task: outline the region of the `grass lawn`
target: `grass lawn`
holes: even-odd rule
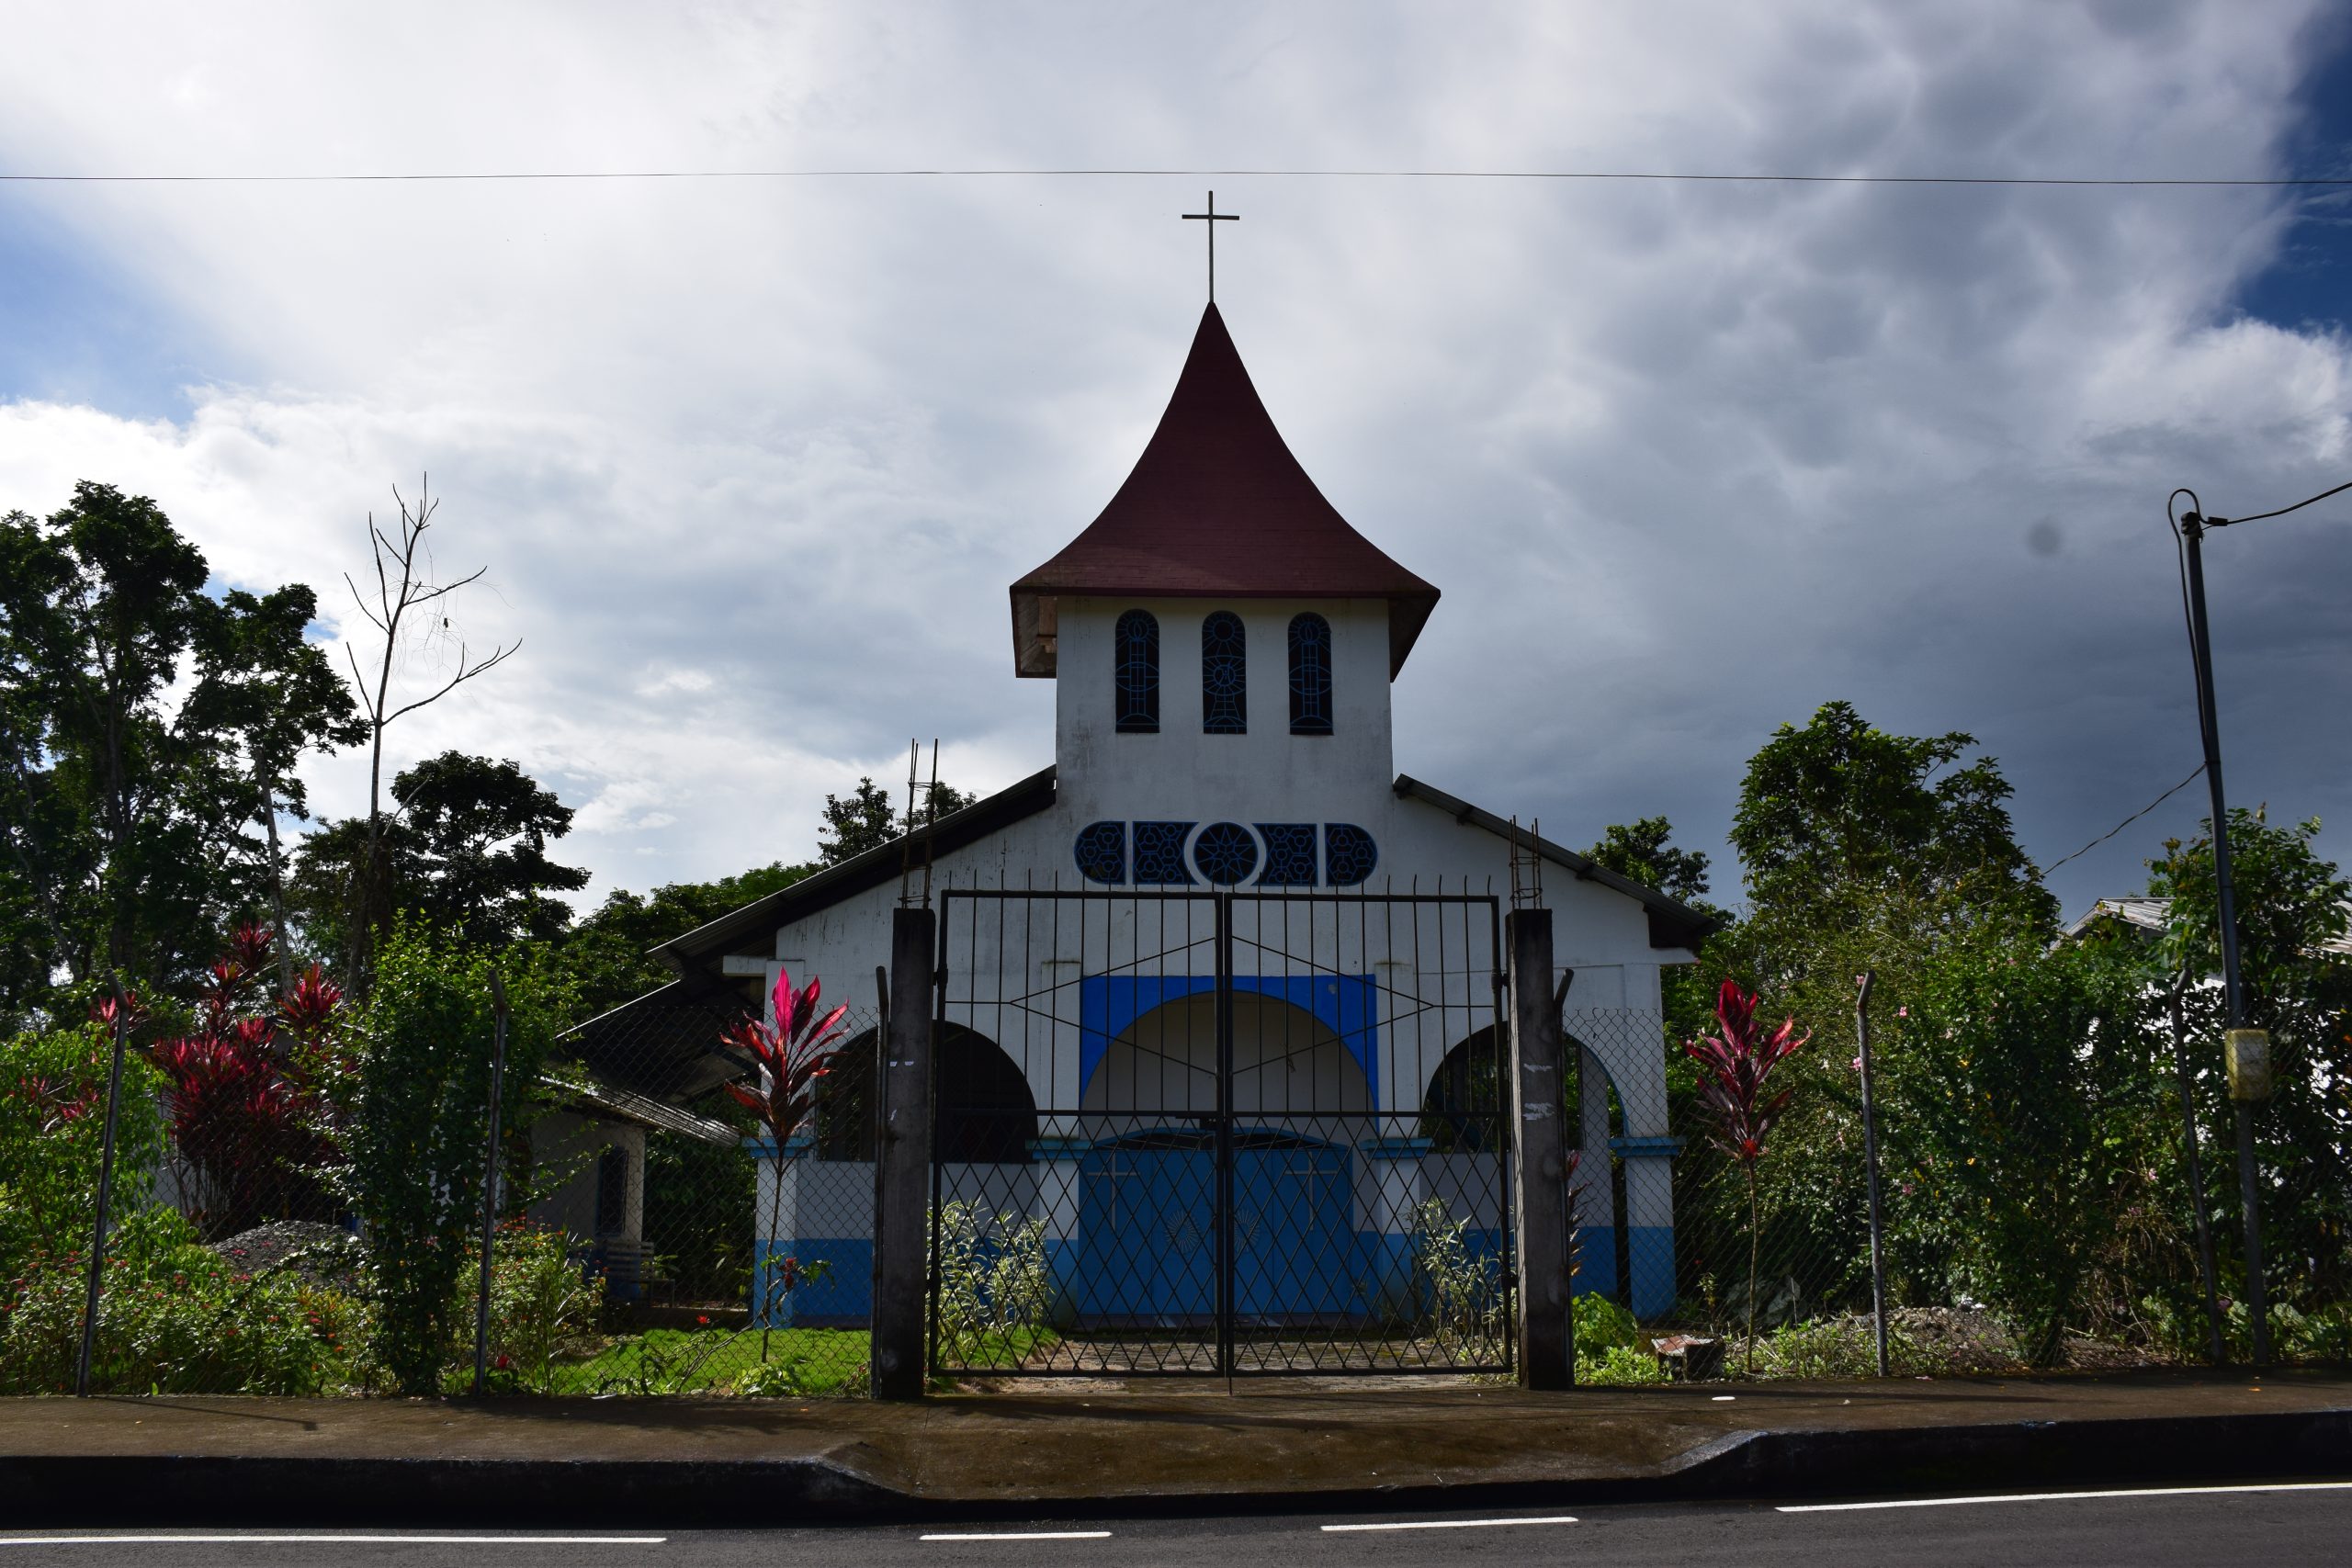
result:
[[[555,1386],[561,1393],[651,1394],[746,1392],[783,1396],[840,1393],[864,1382],[869,1357],[869,1337],[864,1329],[797,1328],[710,1328],[697,1329],[657,1328],[616,1341],[592,1358],[559,1363]]]

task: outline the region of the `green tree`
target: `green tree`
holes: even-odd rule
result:
[[[195,694],[199,728],[235,739],[241,745],[244,765],[235,783],[247,817],[264,829],[258,879],[269,891],[281,991],[293,987],[292,944],[288,939],[287,863],[277,829],[280,810],[299,820],[308,818],[307,791],[295,767],[303,753],[357,746],[368,738],[350,692],[320,647],[306,640],[304,632],[316,615],[316,594],[297,583],[263,597],[234,589],[222,596],[222,615],[208,618],[198,637],[219,678]]]
[[[1660,816],[1639,818],[1631,825],[1610,825],[1600,840],[1585,851],[1586,857],[1609,869],[1695,908],[1707,908],[1702,903],[1709,888],[1709,858],[1704,852],[1670,847],[1672,829],[1668,818]]]
[[[1826,703],[1803,729],[1784,723],[1749,761],[1730,839],[1741,857],[1749,897],[1758,912],[1843,923],[1864,919],[1869,908],[1888,897],[1943,911],[1979,911],[2045,928],[2054,925],[2058,909],[2015,837],[2005,802],[2014,793],[1991,757],[1961,764],[1975,739],[1962,731],[1926,739],[1894,735],[1868,725],[1849,703]]]
[[[937,820],[974,803],[978,796],[959,791],[943,781],[928,786],[913,820],[896,811],[890,792],[862,776],[847,799],[828,793],[823,809],[824,826],[819,846],[821,865],[835,864],[894,840],[925,819]]]
[[[2062,1362],[2067,1328],[2131,1314],[2134,1292],[2093,1282],[2142,1239],[2127,1233],[2165,1206],[2158,1184],[2168,1177],[2167,1037],[2143,950],[2108,933],[2047,947],[1992,930],[1957,936],[1923,966],[1905,1013],[1885,1021],[1882,1124],[1892,1183],[1892,1224],[1899,1233],[1929,1236],[1951,1251],[1942,1261],[1951,1283],[1978,1292],[2013,1322],[2027,1358],[2040,1367]],[[2179,1277],[2191,1252],[2185,1226],[2165,1226],[2158,1249]]]
[[[208,597],[206,561],[153,501],[85,480],[66,507],[42,520],[17,511],[0,520],[0,832],[14,876],[0,901],[1,1011],[19,1017],[61,1009],[57,987],[86,992],[113,969],[130,985],[175,987],[209,958],[226,927],[266,895],[266,861],[248,833],[272,791],[288,792],[291,756],[347,736],[350,704],[303,636],[315,604],[308,588]],[[37,953],[29,934],[36,924],[46,942]]]
[[[376,830],[388,908],[418,917],[472,945],[495,946],[525,938],[545,941],[557,936],[570,921],[569,907],[547,893],[584,887],[589,873],[551,861],[547,844],[567,834],[573,813],[511,761],[498,761],[452,750],[422,761],[396,775],[390,792],[397,808]],[[324,825],[298,850],[297,897],[313,948],[328,953],[347,945],[348,888],[366,857],[369,824],[362,818]]]
[[[1692,1039],[1708,1028],[1707,1003],[1725,977],[1761,994],[1772,1014],[1792,1014],[1814,1032],[1815,1047],[1785,1066],[1793,1092],[1760,1193],[1764,1257],[1782,1295],[1792,1280],[1808,1303],[1866,1301],[1865,1196],[1858,1154],[1862,1139],[1854,1075],[1856,978],[1866,969],[1878,973],[1872,1010],[1883,1020],[1916,999],[1932,964],[1956,942],[2036,948],[2054,934],[2056,909],[2014,837],[2005,804],[2012,790],[1991,758],[1971,758],[1967,734],[1912,739],[1874,728],[1847,703],[1830,702],[1802,727],[1782,724],[1747,768],[1731,839],[1741,858],[1748,908],[1705,943],[1699,964],[1665,985],[1669,1039]],[[1677,1162],[1677,1225],[1701,1243],[1737,1235],[1745,1200],[1727,1167],[1704,1156]],[[1668,1059],[1669,1114],[1678,1128],[1693,1124],[1700,1088],[1684,1061]],[[1920,1291],[1948,1301],[1949,1269],[1921,1273]],[[1918,1246],[1923,1258],[1950,1255],[1940,1240]]]
[[[709,882],[667,884],[645,895],[616,889],[555,942],[555,957],[577,994],[582,1018],[593,1018],[673,978],[673,972],[651,955],[656,946],[791,885],[820,868],[813,864],[788,865],[775,863]]]
[[[2320,823],[2272,824],[2263,811],[2231,810],[2231,854],[2248,1021],[2272,1034],[2274,1094],[2255,1114],[2270,1285],[2277,1300],[2309,1305],[2352,1297],[2352,959],[2335,949],[2352,919],[2352,883],[2312,848]],[[2197,978],[2185,998],[2199,1123],[2223,1132],[2233,1124],[2219,1043],[2223,1024],[2218,908],[2209,819],[2198,838],[2166,842],[2165,858],[2150,862],[2149,895],[2170,899],[2163,969]],[[2217,1216],[2234,1210],[2234,1164],[2225,1152],[2207,1163]],[[2243,1279],[2242,1237],[2236,1225],[2216,1224],[2215,1237]]]

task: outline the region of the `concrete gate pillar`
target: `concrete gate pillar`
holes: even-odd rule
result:
[[[1566,1177],[1567,1132],[1564,1115],[1563,1034],[1552,984],[1554,944],[1550,909],[1514,909],[1506,917],[1510,1005],[1510,1111],[1516,1156],[1513,1180],[1517,1207],[1519,1338],[1521,1385],[1532,1390],[1563,1389],[1573,1385],[1574,1366],[1568,1252],[1569,1202]]]
[[[922,1398],[927,1375],[926,1308],[929,1255],[928,1214],[933,1133],[933,970],[936,960],[936,915],[928,908],[901,908],[894,910],[888,1015],[878,1076],[874,1285],[871,1335],[872,1393],[877,1400],[913,1401]]]

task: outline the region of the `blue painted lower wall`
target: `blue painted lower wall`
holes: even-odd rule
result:
[[[868,1238],[800,1238],[763,1241],[755,1267],[750,1304],[752,1325],[769,1327],[865,1326],[871,1320],[873,1246]],[[781,1260],[793,1259],[796,1282],[770,1296],[771,1280],[781,1284],[785,1272]],[[822,1276],[813,1280],[806,1276],[810,1264],[824,1265]]]
[[[1636,1319],[1647,1321],[1668,1317],[1678,1302],[1673,1227],[1669,1226],[1632,1226],[1626,1234],[1631,1277],[1630,1309]],[[1581,1226],[1577,1228],[1578,1267],[1572,1289],[1575,1294],[1595,1293],[1627,1299],[1619,1273],[1615,1226]]]

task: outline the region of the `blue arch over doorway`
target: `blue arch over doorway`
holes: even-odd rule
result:
[[[1233,990],[1274,998],[1305,1010],[1329,1028],[1354,1058],[1365,1076],[1372,1111],[1380,1109],[1377,1021],[1373,976],[1236,976],[1231,980]],[[1098,976],[1081,978],[1080,1093],[1081,1100],[1113,1040],[1154,1009],[1193,995],[1215,991],[1215,976]]]

